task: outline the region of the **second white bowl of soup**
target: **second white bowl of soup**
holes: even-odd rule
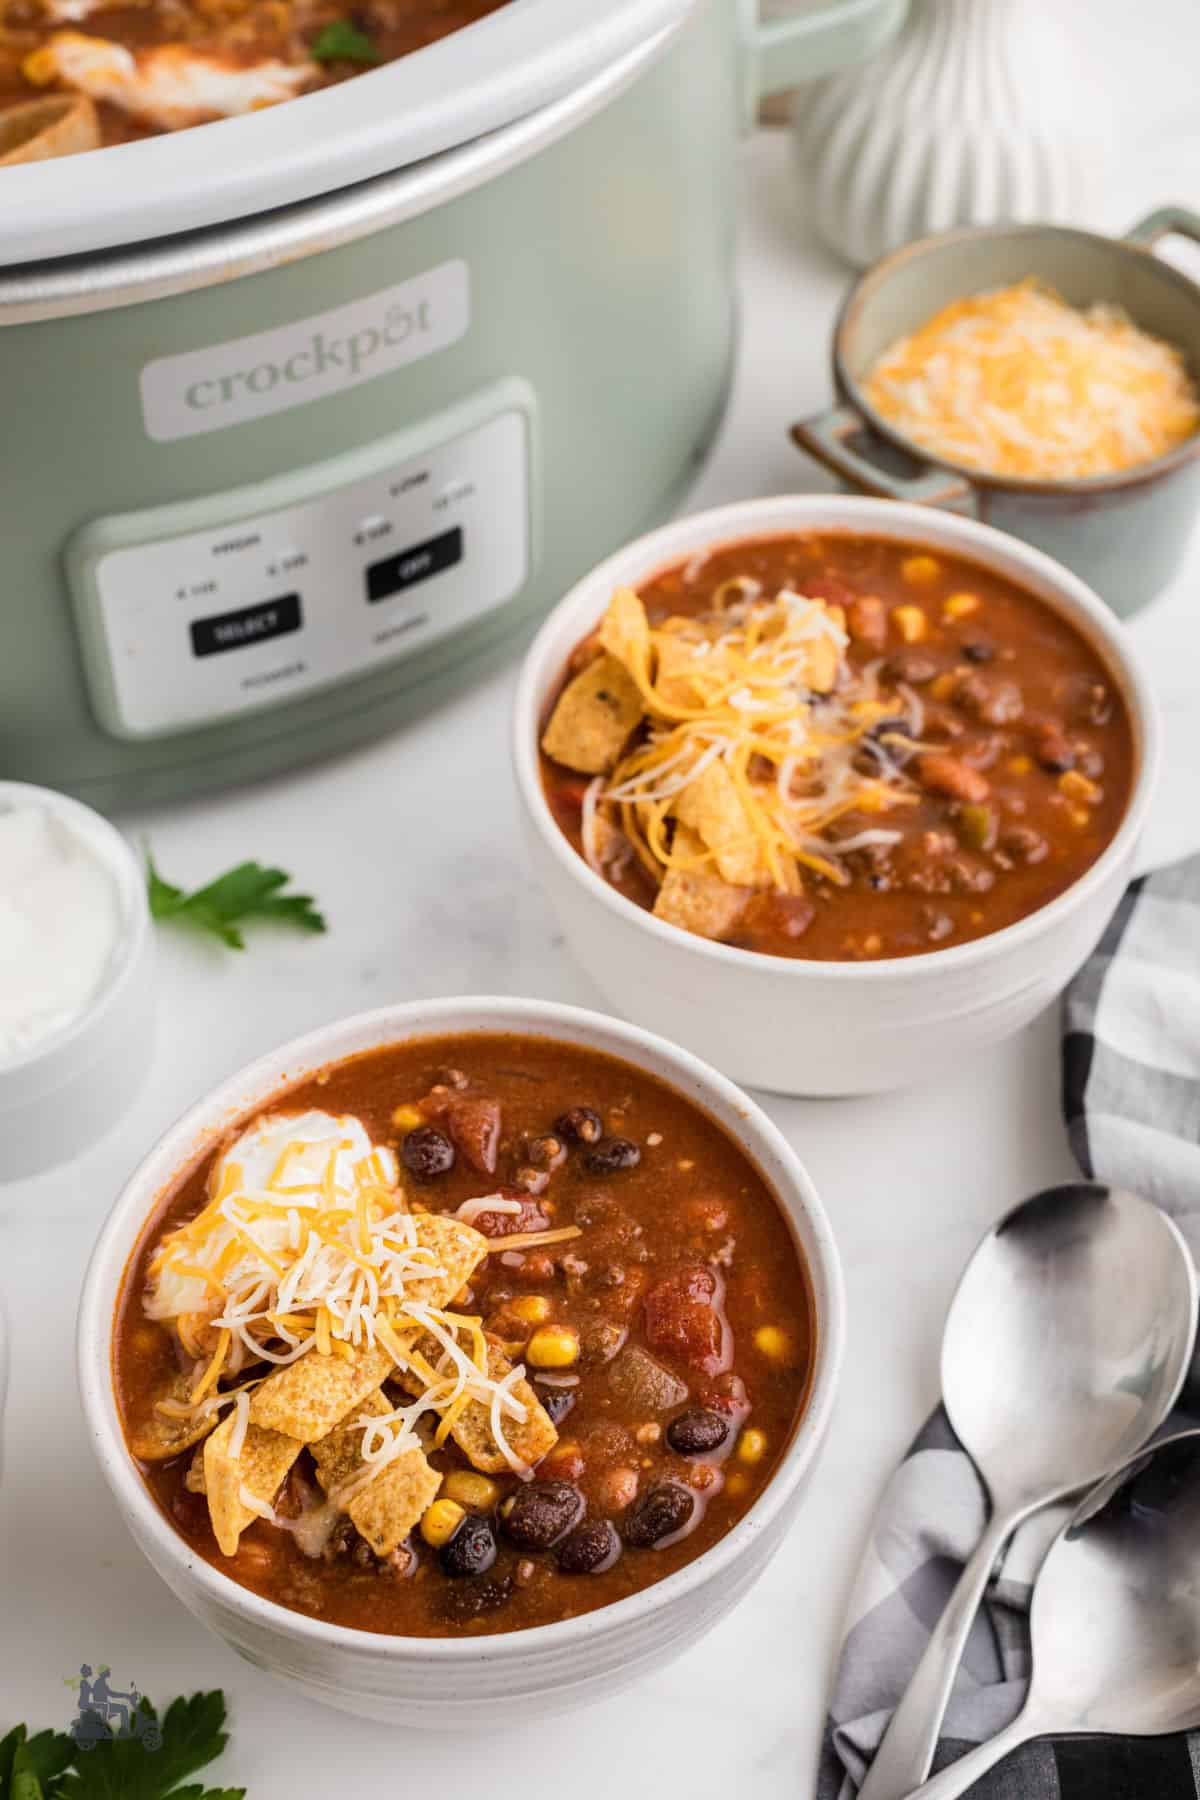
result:
[[[689,1054],[615,1019],[542,1002],[482,997],[408,1003],[332,1024],[238,1072],[170,1129],[126,1185],[100,1235],[80,1299],[78,1365],[84,1415],[100,1468],[137,1543],[183,1604],[241,1654],[317,1701],[394,1724],[457,1729],[524,1722],[607,1694],[653,1670],[715,1625],[761,1572],[789,1528],[830,1422],[845,1330],[839,1257],[811,1180],[781,1134],[743,1092]]]
[[[887,501],[809,495],[741,503],[677,522],[634,543],[592,572],[555,609],[529,651],[517,693],[512,753],[532,857],[575,954],[618,1010],[711,1059],[737,1080],[782,1093],[836,1095],[898,1088],[1022,1027],[1058,993],[1094,947],[1128,880],[1156,775],[1158,733],[1153,700],[1120,626],[1087,585],[1040,552],[972,520]]]

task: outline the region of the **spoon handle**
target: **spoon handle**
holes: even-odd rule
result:
[[[859,1794],[859,1800],[904,1800],[925,1780],[931,1766],[948,1700],[971,1626],[983,1598],[995,1563],[1018,1521],[994,1510],[979,1545],[965,1566],[952,1595],[931,1636],[917,1668],[896,1709]]]
[[[980,1744],[907,1795],[905,1800],[956,1800],[969,1791],[980,1778],[1005,1757],[1036,1734],[1024,1715],[1020,1715],[992,1739]]]

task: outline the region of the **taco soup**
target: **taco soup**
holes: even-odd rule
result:
[[[608,885],[671,926],[743,949],[800,959],[863,961],[913,956],[978,939],[1028,917],[1074,884],[1113,841],[1129,803],[1135,760],[1132,724],[1117,681],[1097,651],[1065,616],[999,573],[939,549],[834,531],[722,544],[616,593],[599,627],[578,646],[542,721],[542,783],[552,814],[576,850]]]
[[[114,1323],[114,1381],[128,1447],[162,1511],[193,1550],[253,1592],[315,1618],[368,1631],[423,1636],[505,1632],[565,1619],[637,1592],[692,1561],[739,1522],[773,1473],[805,1405],[815,1349],[811,1288],[789,1225],[759,1170],[717,1123],[679,1093],[625,1061],[548,1039],[477,1033],[390,1047],[336,1063],[287,1091],[209,1148],[163,1197],[127,1267]]]
[[[506,0],[368,0],[352,7],[339,0],[0,0],[0,133],[9,114],[46,94],[76,96],[94,116],[93,136],[58,137],[55,155],[175,130],[260,109],[355,76],[420,49],[500,9]]]

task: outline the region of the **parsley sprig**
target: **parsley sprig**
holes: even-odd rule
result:
[[[238,865],[204,886],[189,893],[164,880],[147,851],[146,864],[148,899],[153,919],[184,924],[216,936],[231,949],[240,950],[245,946],[240,926],[250,920],[272,920],[312,933],[322,933],[328,928],[311,895],[284,892],[292,878],[285,872],[248,861]]]
[[[224,1696],[219,1690],[174,1700],[160,1721],[152,1704],[143,1697],[138,1708],[138,1736],[118,1738],[95,1718],[95,1743],[83,1750],[70,1735],[47,1730],[29,1737],[26,1725],[18,1725],[0,1739],[0,1800],[244,1800],[245,1789],[212,1789],[186,1780],[221,1754],[226,1745]]]
[[[368,36],[348,18],[339,18],[325,25],[309,47],[309,55],[318,62],[345,61],[367,64],[377,63],[383,59]]]

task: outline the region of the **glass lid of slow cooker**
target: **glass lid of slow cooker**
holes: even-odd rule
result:
[[[685,16],[696,0],[507,0],[483,18],[418,50],[344,82],[236,117],[55,159],[0,167],[0,267],[96,252],[241,219],[394,171],[480,137],[559,99]]]

